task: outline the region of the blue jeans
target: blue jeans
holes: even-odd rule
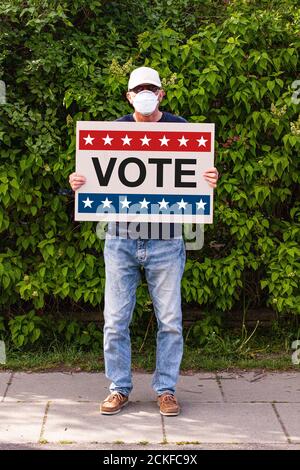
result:
[[[118,238],[112,237],[107,233],[105,242],[104,255],[106,270],[104,320],[105,318],[104,335],[104,347],[105,369],[107,378],[112,381],[110,391],[117,391],[128,396],[132,389],[131,358],[131,346],[129,328],[136,301],[136,289],[140,280],[140,267],[143,265],[158,324],[156,359],[156,368],[153,378],[152,385],[158,396],[167,391],[174,394],[179,373],[183,350],[181,296],[181,283],[186,257],[183,237],[166,240],[150,240]]]

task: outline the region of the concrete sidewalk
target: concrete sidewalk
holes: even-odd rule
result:
[[[249,448],[300,449],[300,372],[274,373],[255,372],[239,372],[199,373],[181,376],[178,384],[177,395],[183,410],[178,417],[161,417],[151,386],[151,374],[134,373],[134,389],[130,397],[130,404],[117,415],[105,417],[99,413],[99,403],[108,393],[109,383],[103,373],[18,373],[0,372],[0,449],[10,448],[97,448],[101,449],[126,448],[137,449],[174,448]]]

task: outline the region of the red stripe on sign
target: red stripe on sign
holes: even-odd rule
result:
[[[182,131],[171,132],[157,131],[153,132],[143,131],[123,131],[107,130],[103,131],[93,130],[81,130],[79,134],[79,150],[97,150],[120,151],[124,150],[143,151],[147,150],[151,151],[184,152],[211,152],[211,132],[186,132]]]

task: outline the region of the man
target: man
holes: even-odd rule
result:
[[[181,296],[181,280],[185,263],[185,248],[182,234],[175,233],[179,224],[172,224],[170,235],[167,239],[161,236],[161,230],[156,238],[150,235],[152,224],[142,224],[148,233],[132,238],[128,223],[122,230],[119,223],[109,223],[105,241],[104,254],[106,270],[104,320],[104,351],[106,375],[112,382],[110,386],[110,395],[101,403],[100,410],[102,414],[112,415],[118,413],[128,402],[128,397],[132,389],[131,362],[131,349],[129,327],[134,309],[136,297],[136,291],[140,278],[140,267],[144,269],[158,324],[156,364],[152,385],[157,395],[157,400],[162,416],[177,416],[181,410],[175,395],[175,388],[178,379],[183,350]],[[158,72],[150,67],[140,67],[131,73],[128,86],[127,99],[134,108],[134,112],[118,119],[118,121],[147,122],[187,122],[184,118],[159,110],[160,103],[165,95]],[[72,173],[69,178],[71,186],[74,191],[80,188],[86,181],[84,176]],[[215,167],[203,173],[204,178],[212,187],[216,187],[218,173]],[[115,229],[116,236],[112,235]]]

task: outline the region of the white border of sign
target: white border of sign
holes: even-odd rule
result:
[[[157,131],[168,132],[178,132],[182,133],[193,132],[211,132],[211,150],[208,152],[186,152],[182,151],[170,152],[148,151],[149,157],[188,157],[197,159],[197,174],[202,175],[204,171],[214,166],[214,137],[215,125],[212,123],[143,123],[116,121],[78,121],[76,132],[76,172],[87,177],[87,182],[75,193],[75,221],[103,221],[112,222],[116,221],[123,222],[127,221],[142,222],[185,223],[213,223],[213,190],[205,180],[200,175],[196,188],[173,188],[173,195],[194,195],[192,196],[202,195],[209,196],[210,200],[210,209],[209,214],[168,214],[106,213],[101,212],[83,213],[78,211],[79,200],[80,194],[84,193],[101,194],[105,199],[105,194],[112,192],[112,188],[102,187],[100,192],[99,183],[95,184],[95,177],[91,176],[91,169],[92,165],[86,163],[88,158],[95,157],[101,157],[101,155],[112,156],[119,151],[103,150],[96,150],[90,149],[87,158],[87,150],[79,150],[79,131],[85,130],[96,131],[132,131],[153,132]],[[119,153],[126,157],[138,157],[146,151],[137,151],[123,150]],[[137,193],[137,188],[127,188],[126,194],[130,194]],[[164,194],[164,192],[154,188],[151,194]],[[123,195],[124,191],[115,190],[115,193]]]

